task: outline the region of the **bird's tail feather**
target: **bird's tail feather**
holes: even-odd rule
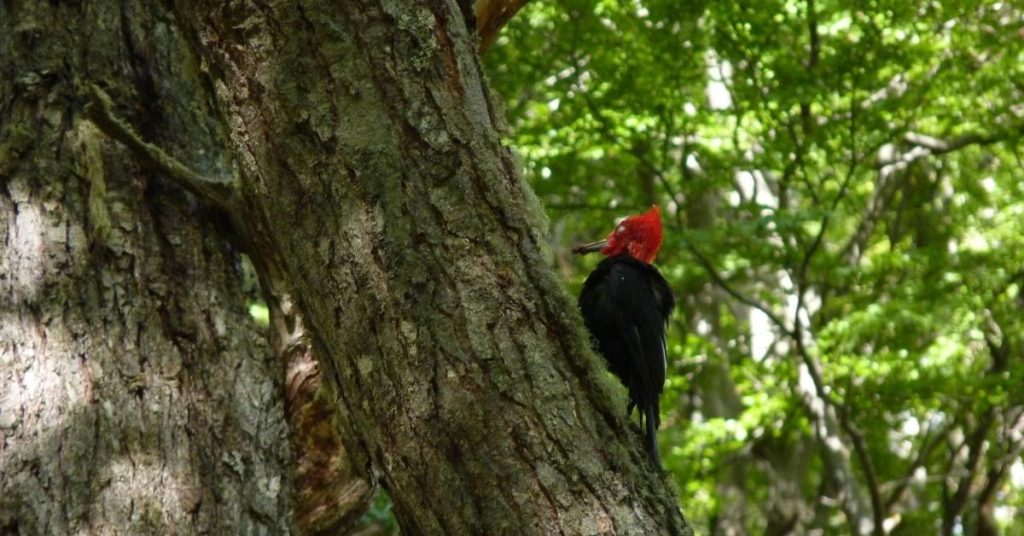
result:
[[[657,410],[654,405],[646,405],[643,409],[646,428],[647,449],[654,465],[660,470],[661,466],[656,437],[656,432],[658,425],[658,419]]]

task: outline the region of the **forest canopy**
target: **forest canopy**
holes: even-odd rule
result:
[[[546,207],[558,266],[575,293],[596,259],[577,260],[569,252],[571,244],[603,237],[618,219],[657,203],[665,210],[666,240],[656,262],[671,283],[680,303],[669,333],[669,377],[662,403],[661,447],[666,468],[678,486],[682,507],[700,533],[855,531],[864,519],[894,533],[1024,533],[1024,467],[1019,458],[1024,435],[1021,287],[1024,282],[1024,175],[1020,144],[1024,128],[1024,14],[1013,2],[870,2],[853,7],[837,1],[705,2],[648,1],[531,3],[516,16],[484,59],[492,86],[507,104],[508,142],[522,157],[527,177]]]

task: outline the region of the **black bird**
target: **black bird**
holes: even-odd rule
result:
[[[661,468],[655,433],[659,425],[659,396],[663,389],[666,373],[665,325],[674,307],[674,298],[668,283],[652,263],[662,242],[662,227],[659,207],[653,206],[649,211],[624,219],[605,240],[575,247],[574,253],[602,252],[606,256],[585,281],[578,301],[586,326],[596,343],[596,348],[605,358],[610,369],[629,390],[627,417],[631,416],[634,407],[639,407],[641,427],[646,430],[647,450],[656,467]]]

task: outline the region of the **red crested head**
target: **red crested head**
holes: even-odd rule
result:
[[[649,264],[653,262],[661,245],[663,233],[659,206],[653,205],[651,209],[641,214],[628,217],[620,223],[616,227],[609,235],[606,246],[600,251],[607,256],[612,256],[627,253],[637,259]]]
[[[663,233],[659,207],[653,204],[651,209],[643,213],[628,217],[616,226],[606,240],[576,247],[574,251],[578,253],[584,253],[598,250],[607,256],[613,256],[626,253],[637,259],[649,264],[653,262],[661,245]]]

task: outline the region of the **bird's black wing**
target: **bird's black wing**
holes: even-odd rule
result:
[[[671,292],[660,275],[654,268],[633,259],[629,259],[614,263],[609,272],[606,288],[609,301],[614,304],[613,308],[615,325],[626,346],[632,374],[628,384],[633,401],[642,407],[658,408],[658,399],[664,384],[666,372],[666,356],[664,339],[665,329],[664,309],[666,300],[671,300]]]
[[[610,369],[629,390],[630,408],[638,405],[645,425],[649,452],[655,464],[660,466],[655,437],[659,419],[659,397],[664,384],[666,372],[665,323],[674,305],[671,289],[656,268],[629,256],[623,255],[604,259],[588,277],[581,292],[579,303],[587,327],[597,343],[597,349],[605,357]]]
[[[583,286],[579,299],[579,306],[583,315],[585,324],[595,343],[595,348],[605,359],[610,370],[614,374],[626,385],[630,384],[632,364],[629,351],[621,334],[617,322],[618,315],[617,306],[609,291],[611,269],[617,263],[611,258],[603,260],[588,277]]]

